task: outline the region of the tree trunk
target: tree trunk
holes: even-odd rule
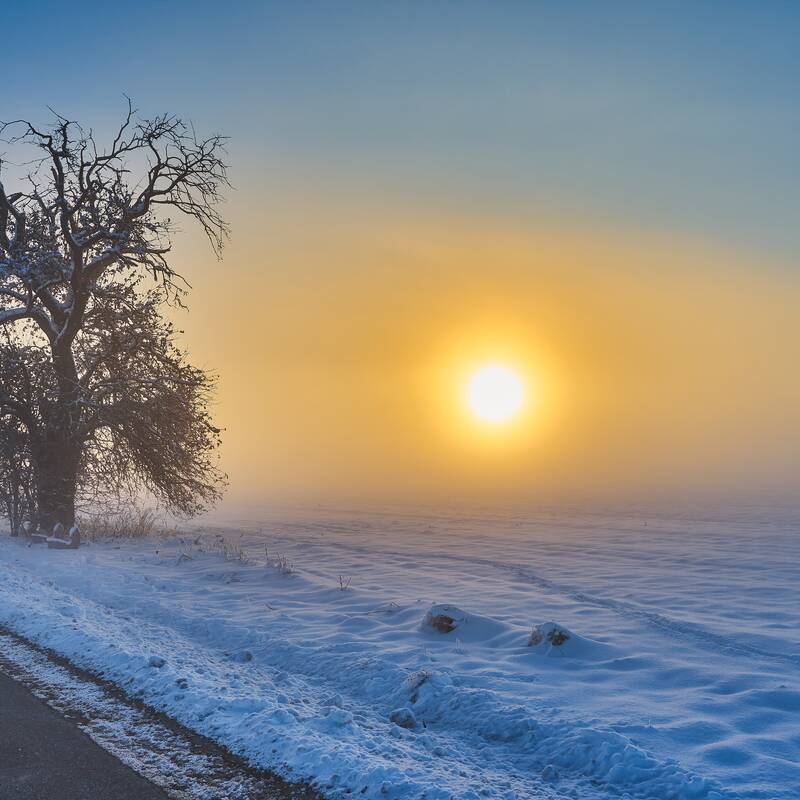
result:
[[[9,475],[2,489],[3,503],[5,507],[5,514],[9,522],[10,532],[11,537],[18,537],[21,531],[26,506],[24,498],[24,490],[22,484],[23,476],[13,468],[15,464],[11,463],[9,471]]]
[[[56,441],[47,444],[43,447],[38,459],[38,483],[37,487],[38,503],[38,528],[50,534],[57,523],[61,523],[67,531],[75,524],[75,504],[78,464],[80,456],[80,447],[70,442]]]
[[[57,523],[61,523],[68,532],[75,522],[75,504],[78,473],[82,449],[82,442],[76,432],[75,410],[78,404],[78,377],[73,356],[69,347],[53,351],[53,362],[58,383],[58,397],[47,420],[43,436],[34,447],[37,478],[37,501],[38,515],[35,525],[40,531],[50,534]]]
[[[12,486],[9,489],[9,500],[7,504],[7,514],[9,519],[10,529],[10,535],[18,538],[22,522],[21,506],[18,487]]]

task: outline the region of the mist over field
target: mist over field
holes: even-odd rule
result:
[[[210,335],[201,313],[186,316],[187,338],[203,362],[219,364],[222,392],[216,414],[226,429],[222,460],[232,477],[231,497],[253,503],[261,497],[302,502],[367,500],[395,502],[498,502],[663,500],[745,495],[750,499],[790,493],[798,466],[798,375],[792,366],[798,355],[797,280],[782,264],[756,266],[747,256],[671,238],[560,234],[485,226],[476,233],[467,220],[448,220],[439,231],[413,220],[364,234],[352,221],[320,219],[314,227],[317,245],[301,238],[300,231],[281,216],[270,238],[277,262],[292,265],[287,272],[255,274],[258,295],[273,298],[277,312],[265,320],[257,312],[241,313],[248,300],[202,283],[195,286],[194,301],[206,312],[206,291],[213,292],[214,313],[232,319]],[[508,428],[493,436],[476,427],[462,401],[463,382],[472,365],[502,357],[530,373],[530,403]]]

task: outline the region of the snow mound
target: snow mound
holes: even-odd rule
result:
[[[608,655],[611,649],[601,643],[581,636],[554,622],[550,621],[533,626],[528,641],[528,645],[536,654],[548,657],[559,657],[588,658]]]
[[[449,633],[463,626],[467,621],[467,616],[465,612],[455,606],[442,604],[433,604],[425,616],[422,624],[424,628],[428,628],[441,633]]]
[[[491,647],[502,646],[503,635],[509,633],[509,626],[495,619],[475,613],[468,613],[456,606],[447,604],[433,604],[423,618],[421,630],[441,634],[455,633],[455,637],[460,641]]]

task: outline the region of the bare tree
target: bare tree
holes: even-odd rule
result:
[[[177,117],[166,116],[136,121],[132,106],[107,149],[99,149],[91,132],[57,114],[52,127],[42,130],[24,119],[0,124],[0,133],[14,149],[33,148],[28,173],[11,192],[0,180],[0,326],[22,325],[25,336],[42,345],[27,352],[46,364],[35,362],[39,391],[27,404],[6,385],[0,385],[0,405],[28,430],[37,483],[38,523],[46,531],[57,522],[72,526],[79,478],[93,454],[105,454],[92,473],[122,475],[119,446],[137,457],[127,475],[159,491],[179,509],[189,512],[214,496],[214,472],[204,482],[196,473],[171,494],[167,465],[156,463],[152,446],[156,441],[169,451],[176,431],[152,410],[158,376],[129,371],[130,381],[110,367],[113,352],[127,336],[127,346],[135,348],[152,333],[144,328],[160,319],[157,306],[167,296],[180,303],[180,278],[167,262],[173,225],[168,215],[176,211],[198,222],[218,254],[227,236],[227,227],[216,209],[227,184],[221,136],[201,139]],[[170,333],[162,329],[160,368],[173,371],[170,398],[195,394],[189,405],[208,424],[197,429],[184,419],[184,449],[171,454],[183,458],[183,477],[210,465],[204,460],[215,434],[203,409],[210,383],[177,356]],[[139,277],[149,272],[161,281],[160,297],[143,299],[138,290]],[[97,389],[98,374],[111,384]],[[192,462],[192,446],[203,456]]]
[[[9,521],[11,537],[19,536],[26,520],[34,517],[35,509],[33,494],[34,488],[33,480],[34,476],[32,465],[26,447],[26,435],[24,430],[7,418],[0,420],[0,516],[5,516]]]
[[[109,283],[96,293],[76,354],[84,400],[84,413],[81,428],[83,444],[78,484],[84,496],[98,497],[137,494],[142,488],[158,498],[170,510],[190,516],[218,498],[225,479],[216,467],[215,453],[221,432],[213,425],[208,408],[214,388],[214,376],[187,363],[185,355],[176,345],[174,327],[159,314],[165,300],[163,287],[154,287],[144,293],[129,283]]]
[[[0,516],[4,515],[9,520],[11,536],[19,536],[26,520],[31,521],[35,515],[35,487],[33,462],[30,456],[29,443],[26,429],[11,415],[0,415]]]
[[[0,331],[0,424],[0,514],[4,514],[9,521],[12,537],[20,534],[24,521],[33,521],[35,517],[35,498],[36,484],[29,429],[36,412],[31,401],[36,391],[34,384],[37,365],[42,363],[35,352],[29,354],[10,330],[4,329]]]

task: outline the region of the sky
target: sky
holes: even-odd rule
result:
[[[284,2],[75,3],[71,8],[45,0],[3,8],[5,80],[0,99],[0,118],[48,119],[48,106],[104,134],[119,120],[127,93],[144,116],[170,111],[192,120],[199,132],[227,134],[232,190],[224,208],[234,235],[220,263],[188,224],[175,241],[174,261],[192,285],[188,312],[175,315],[192,359],[220,376],[214,415],[225,431],[221,459],[230,477],[229,501],[320,500],[535,502],[544,498],[625,498],[794,493],[800,464],[800,404],[797,253],[800,246],[800,103],[800,7],[794,2]],[[506,425],[488,428],[469,416],[463,385],[478,366],[497,361],[517,369],[527,388],[523,410]]]

